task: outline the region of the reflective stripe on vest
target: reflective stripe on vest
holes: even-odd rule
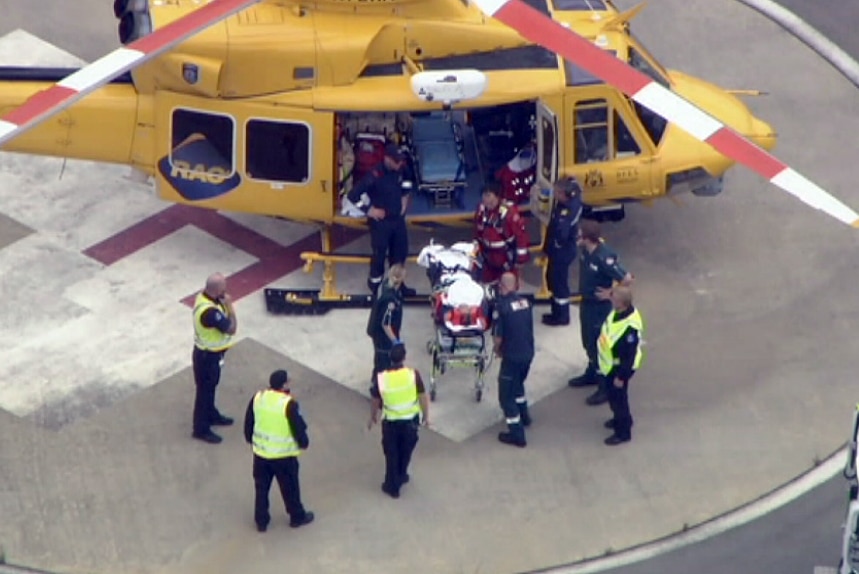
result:
[[[232,336],[222,332],[215,328],[209,328],[204,326],[201,321],[203,313],[211,308],[215,308],[221,311],[224,315],[228,315],[226,308],[222,305],[213,301],[202,293],[196,296],[193,312],[193,320],[195,335],[195,345],[199,348],[203,350],[216,352],[228,349],[231,345]]]
[[[383,404],[384,419],[389,420],[405,420],[414,418],[420,411],[416,381],[416,375],[413,369],[403,367],[396,370],[384,371],[378,375],[378,385]]]
[[[298,456],[301,452],[294,438],[286,414],[286,408],[292,398],[287,394],[270,390],[263,390],[256,394],[253,405],[254,419],[254,427],[252,439],[253,453],[262,458],[271,459]]]
[[[613,355],[613,348],[620,338],[630,326],[639,332],[639,340],[633,365],[633,370],[637,370],[641,363],[643,356],[641,341],[643,333],[643,319],[636,308],[628,317],[615,322],[616,311],[612,310],[603,324],[598,341],[598,358],[600,374],[607,375],[615,366],[619,365],[619,359]]]

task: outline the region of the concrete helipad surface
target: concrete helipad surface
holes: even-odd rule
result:
[[[365,432],[370,343],[363,333],[366,311],[342,311],[322,317],[275,318],[264,310],[261,287],[318,285],[299,270],[297,253],[316,244],[313,228],[279,220],[177,209],[155,200],[149,187],[129,181],[123,168],[0,153],[0,343],[0,540],[10,562],[67,572],[279,572],[285,567],[302,572],[514,572],[576,561],[658,538],[746,503],[795,476],[839,446],[855,395],[855,306],[850,297],[859,272],[851,257],[858,237],[741,168],[730,173],[723,196],[632,208],[625,222],[606,231],[637,278],[637,301],[648,322],[648,364],[634,380],[635,440],[616,450],[602,445],[608,409],[584,406],[585,392],[566,389],[564,380],[584,365],[576,328],[538,331],[538,356],[528,384],[536,415],[527,450],[512,450],[494,441],[500,426],[492,368],[485,402],[474,403],[469,374],[457,371],[441,380],[432,431],[422,433],[409,486],[397,502],[379,493],[383,464],[378,431]],[[726,0],[666,0],[650,7],[634,22],[636,32],[664,64],[729,87],[760,89],[772,94],[751,102],[757,112],[780,131],[778,156],[856,207],[859,193],[852,184],[853,136],[859,128],[859,101],[848,83],[806,48],[754,12]],[[238,427],[225,430],[225,443],[214,447],[191,441],[190,311],[183,302],[214,269],[231,275],[239,300],[241,342],[229,354],[218,401],[223,411],[240,417],[251,394],[274,367],[287,366],[297,378],[296,392],[311,426],[311,449],[302,460],[303,498],[319,518],[310,528],[293,531],[282,516],[264,536],[253,530],[250,455]],[[112,47],[114,24],[102,15],[107,30],[77,36],[41,21],[29,32],[27,2],[2,0],[0,64],[63,65]],[[420,348],[431,332],[426,310],[408,309],[405,332],[414,365],[427,372],[428,360]],[[341,271],[344,289],[363,290],[364,268]],[[94,12],[111,10],[98,2],[84,2]],[[348,246],[350,252],[366,243],[361,237]]]

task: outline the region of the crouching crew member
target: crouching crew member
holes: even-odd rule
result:
[[[605,423],[606,428],[613,429],[614,433],[604,441],[608,445],[616,445],[631,440],[631,430],[633,423],[628,400],[628,386],[632,377],[641,364],[643,353],[641,347],[641,339],[643,335],[643,321],[639,311],[632,305],[632,293],[628,287],[618,286],[612,290],[611,300],[613,308],[602,327],[598,342],[599,368],[607,383],[609,402],[614,417]]]
[[[552,292],[551,313],[542,315],[542,323],[551,326],[559,326],[568,325],[570,321],[570,303],[569,270],[576,257],[578,225],[582,212],[581,189],[576,179],[571,177],[557,181],[553,187],[553,193],[556,200],[547,229],[543,250],[548,259],[546,274],[548,288]]]
[[[347,195],[347,199],[367,214],[371,240],[372,251],[368,281],[369,290],[375,294],[382,282],[385,270],[385,260],[387,255],[390,265],[404,264],[408,254],[408,235],[405,216],[413,183],[404,155],[395,144],[390,143],[386,146],[384,160],[357,183]],[[404,296],[412,296],[416,294],[414,290],[403,286]]]
[[[273,477],[277,480],[287,513],[290,517],[290,526],[297,528],[314,521],[314,514],[306,510],[302,504],[300,495],[298,455],[310,445],[306,424],[300,413],[299,406],[290,394],[288,373],[284,370],[277,370],[270,375],[270,388],[257,392],[251,400],[246,411],[244,427],[245,440],[253,447],[253,474],[255,485],[255,520],[258,531],[265,532],[270,521],[269,506],[269,492]]]
[[[232,338],[237,330],[237,317],[231,298],[226,289],[226,279],[221,273],[215,273],[207,279],[205,288],[196,298],[192,313],[195,338],[192,361],[196,391],[193,412],[193,437],[211,444],[221,443],[222,437],[211,430],[211,425],[228,426],[233,424],[233,419],[220,413],[216,406],[216,390],[219,383],[225,354],[232,344]]]
[[[527,446],[524,428],[531,424],[524,386],[535,353],[532,306],[529,300],[517,293],[518,278],[513,274],[508,272],[502,275],[499,284],[499,297],[496,303],[493,320],[494,353],[501,358],[498,383],[499,402],[507,423],[508,431],[498,434],[498,440],[503,443],[523,447]]]
[[[401,286],[405,283],[406,270],[402,265],[396,264],[389,268],[387,279],[381,286],[372,307],[366,331],[373,341],[374,351],[373,369],[370,381],[375,381],[376,375],[381,372],[391,367],[390,352],[395,342],[399,341],[403,315],[402,303],[403,299]]]
[[[598,372],[597,343],[602,325],[612,308],[610,297],[613,281],[629,287],[633,278],[619,263],[618,255],[600,239],[600,224],[594,220],[583,219],[579,225],[578,243],[581,249],[580,255],[579,289],[582,298],[580,308],[581,339],[588,358],[588,364],[585,373],[568,381],[569,386],[578,387],[597,385],[597,390],[587,398],[587,405],[597,405],[605,403],[608,399],[607,390],[603,379]]]
[[[492,182],[487,184],[483,192],[482,201],[475,212],[475,238],[478,243],[478,257],[482,267],[481,280],[484,284],[496,283],[504,272],[510,271],[518,275],[519,267],[529,260],[529,239],[524,220],[514,204],[502,201],[500,187],[497,183]]]
[[[406,351],[403,343],[397,343],[390,352],[392,367],[378,374],[371,393],[373,398],[368,429],[378,422],[380,411],[383,415],[382,430],[382,443],[386,464],[385,479],[381,486],[382,491],[393,498],[399,498],[401,486],[410,480],[408,469],[413,451],[418,441],[418,429],[421,423],[421,413],[424,426],[429,424],[429,406],[424,384],[418,371],[404,366]]]

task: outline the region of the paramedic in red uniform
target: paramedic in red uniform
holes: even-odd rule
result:
[[[387,255],[390,265],[405,264],[408,253],[408,237],[405,216],[413,183],[408,173],[405,156],[394,143],[390,143],[386,145],[384,161],[367,173],[352,189],[346,198],[365,213],[368,218],[372,251],[368,281],[368,287],[375,296],[385,275],[385,259]],[[415,290],[402,285],[402,296],[415,296]]]
[[[475,212],[475,235],[479,248],[479,259],[482,266],[481,281],[486,284],[497,282],[503,273],[510,271],[518,276],[518,268],[529,260],[529,239],[525,226],[525,222],[514,204],[502,201],[500,186],[493,182],[487,184],[483,192],[482,201]]]

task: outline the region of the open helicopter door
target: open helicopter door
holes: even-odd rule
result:
[[[333,212],[333,114],[295,107],[249,102],[216,100],[163,91],[155,94],[157,154],[156,179],[158,195],[166,200],[210,208],[280,216],[296,220],[329,221]]]
[[[548,188],[551,192],[552,184],[558,179],[558,123],[556,114],[542,101],[537,102],[537,142],[538,164],[537,179],[539,186]]]
[[[539,218],[547,223],[550,213],[553,197],[552,187],[558,176],[559,150],[559,136],[557,114],[541,100],[537,101],[536,112],[537,166],[537,189],[533,190],[531,199],[532,211]]]

